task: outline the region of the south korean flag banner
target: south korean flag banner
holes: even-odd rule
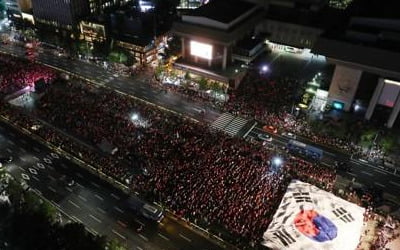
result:
[[[318,250],[322,249],[353,250],[357,247],[360,237],[363,224],[363,218],[364,208],[358,206],[310,184],[302,182],[297,180],[293,180],[288,187],[279,207],[274,216],[272,221],[264,235],[262,244],[272,249],[291,249]]]

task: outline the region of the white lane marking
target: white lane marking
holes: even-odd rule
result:
[[[52,164],[52,163],[51,159],[45,157],[44,159],[43,157],[43,161],[48,164]]]
[[[386,175],[388,175],[388,173],[383,171],[384,170],[381,170],[376,168],[372,169],[376,172]]]
[[[84,224],[80,219],[75,216],[72,216],[73,219],[78,222],[82,224]]]
[[[400,187],[400,183],[395,182],[391,181],[388,182],[392,184]]]
[[[66,190],[70,192],[74,192],[73,191],[71,188],[67,187],[65,187]]]
[[[30,180],[30,177],[26,174],[22,173],[21,176],[24,180]]]
[[[120,237],[125,240],[127,238],[116,231],[117,230],[112,229],[111,231],[115,234],[119,236]]]
[[[58,154],[54,153],[49,154],[55,159],[59,159],[60,158]]]
[[[8,140],[9,144],[14,145],[16,144],[11,140]]]
[[[374,182],[375,185],[383,187],[387,187],[385,185],[377,182]]]
[[[94,216],[91,214],[88,216],[91,217],[91,218],[99,223],[103,222],[98,218]]]
[[[148,241],[150,240],[145,236],[141,234],[139,234],[139,238],[140,236],[143,240]]]
[[[80,209],[80,206],[73,202],[74,201],[68,200],[68,202],[77,208]]]
[[[40,151],[41,150],[36,147],[33,147],[33,150],[39,153]]]
[[[28,151],[23,148],[20,148],[20,150],[22,153],[26,153]]]
[[[78,195],[78,198],[85,202],[87,202],[87,199],[84,197],[80,195]]]
[[[116,195],[113,193],[112,193],[109,195],[118,200],[120,200],[120,197]]]
[[[361,173],[362,173],[369,176],[373,176],[373,174],[365,171],[361,171]]]
[[[12,150],[8,148],[5,150],[9,153],[12,153]]]
[[[48,177],[51,181],[55,181],[57,179],[53,177],[54,176],[48,175]]]
[[[37,161],[39,161],[39,158],[37,156],[33,156],[33,160],[34,159]]]
[[[116,206],[112,207],[117,211],[121,213],[124,213],[124,211],[118,207]]]
[[[165,240],[169,241],[170,239],[164,235],[160,233],[158,233],[159,236]]]
[[[137,247],[136,246],[137,250],[142,250],[144,249],[138,246]]]
[[[97,188],[100,188],[100,185],[96,183],[92,182],[90,182],[91,184]]]
[[[193,241],[187,237],[186,236],[181,234],[180,232],[179,235],[179,236],[189,242]]]
[[[35,175],[36,175],[39,173],[35,170],[37,169],[32,168],[28,168],[29,172]]]
[[[49,187],[47,188],[55,193],[57,193],[56,189],[51,186],[47,186]]]
[[[355,177],[357,176],[355,174],[350,172],[346,172],[347,174],[352,176]]]
[[[36,189],[34,189],[36,193],[37,192],[39,195],[42,195],[42,192],[40,190]]]
[[[19,159],[24,162],[28,161],[24,158],[26,157],[20,156],[19,155]]]
[[[39,162],[39,163],[36,164],[38,168],[42,169],[46,169],[45,168],[44,164],[43,164]]]
[[[117,220],[117,224],[118,224],[122,227],[126,228],[127,227],[127,223],[123,222],[119,220]]]
[[[18,167],[21,171],[25,171],[25,169],[19,166]]]
[[[39,178],[35,177],[37,176],[33,176],[31,177],[37,181],[40,181]]]
[[[104,198],[103,198],[97,194],[93,195],[98,199],[102,201],[104,201]]]
[[[106,214],[106,211],[98,207],[96,209],[101,212],[101,213]]]

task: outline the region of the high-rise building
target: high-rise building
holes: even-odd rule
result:
[[[101,14],[105,12],[103,11],[109,8],[119,7],[131,2],[134,2],[134,0],[87,0],[89,4],[90,13],[93,14]]]
[[[53,26],[70,30],[77,29],[80,18],[81,18],[89,14],[89,7],[88,0],[32,0],[33,15],[36,23],[44,24],[46,25]]]

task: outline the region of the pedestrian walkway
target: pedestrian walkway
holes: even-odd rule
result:
[[[216,119],[211,125],[211,127],[225,132],[226,133],[231,136],[238,136],[240,131],[246,126],[249,121],[241,117],[236,117],[229,113],[224,113]]]

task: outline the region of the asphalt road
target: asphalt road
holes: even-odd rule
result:
[[[13,162],[4,166],[16,178],[20,180],[24,179],[29,186],[54,203],[57,207],[70,216],[76,221],[81,222],[92,232],[116,238],[130,249],[222,249],[204,237],[191,230],[180,222],[167,215],[160,224],[146,219],[129,211],[126,205],[127,195],[60,155],[9,126],[0,122],[0,155],[13,156]],[[68,177],[72,178],[75,182],[74,186],[68,187]],[[139,233],[135,230],[143,224],[145,229]]]
[[[400,192],[400,176],[392,173],[380,167],[367,162],[356,159],[351,159],[349,158],[343,159],[344,155],[338,155],[334,153],[328,151],[324,151],[324,156],[320,162],[328,167],[333,167],[335,161],[339,158],[346,161],[351,166],[351,171],[339,171],[338,174],[346,179],[351,180],[354,178],[356,186],[358,184],[364,185],[368,187],[374,187],[379,190],[381,190],[389,194],[397,197]],[[289,137],[277,134],[273,134],[267,133],[273,137],[272,143],[268,143],[277,147],[281,147],[285,146],[290,138]],[[258,134],[267,132],[262,130],[261,125],[255,127],[248,133],[248,137],[253,138],[253,140],[258,140]],[[304,141],[304,138],[300,138],[301,141]]]
[[[58,57],[51,53],[39,53],[37,60],[43,63],[57,67],[92,80],[101,85],[115,89],[124,93],[136,96],[148,101],[200,120],[212,122],[221,114],[208,105],[183,98],[181,95],[170,92],[165,92],[151,88],[146,82],[148,78],[140,75],[133,78],[127,78],[113,75],[97,65],[87,63],[77,60],[70,60],[65,57]],[[345,177],[351,179],[355,178],[358,183],[366,185],[373,185],[382,190],[388,193],[397,195],[400,188],[400,178],[385,170],[369,163],[357,160],[351,160],[347,158],[350,163],[353,170],[350,172],[344,172],[338,173]],[[317,58],[305,57],[301,55],[283,52],[281,53],[272,52],[264,59],[274,68],[279,68],[283,73],[287,73],[294,69],[302,78],[309,78],[315,73],[324,68],[326,64],[323,58]],[[25,49],[18,45],[10,44],[2,47],[0,50],[23,57],[25,56]],[[331,166],[337,158],[342,158],[346,156],[327,150],[322,163]],[[274,143],[283,146],[287,143],[287,138],[280,136],[274,139]],[[248,135],[253,136],[261,131],[259,127],[255,127]],[[206,112],[204,116],[198,112],[205,106]]]
[[[40,62],[63,70],[78,75],[95,82],[99,85],[111,88],[124,93],[136,96],[142,99],[164,107],[179,113],[183,113],[198,120],[203,120],[207,122],[213,121],[218,117],[219,112],[213,109],[210,105],[199,102],[195,102],[184,98],[180,95],[169,91],[167,92],[150,87],[148,83],[148,77],[142,75],[138,75],[132,78],[129,78],[118,76],[107,71],[103,68],[97,65],[77,60],[68,59],[67,57],[54,55],[54,53],[40,52],[45,50],[41,49],[38,54],[36,60]],[[0,51],[16,55],[20,57],[25,57],[25,50],[22,46],[11,43],[0,47]],[[204,116],[200,112],[204,107],[206,111]]]

